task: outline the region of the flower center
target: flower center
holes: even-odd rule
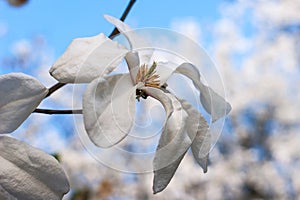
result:
[[[143,86],[149,87],[160,88],[160,84],[159,75],[154,73],[156,73],[156,71],[155,70],[157,65],[154,61],[152,65],[149,70],[148,65],[145,64],[141,65],[139,69],[135,79],[137,83],[141,82],[145,85]],[[144,90],[138,89],[136,91],[136,98],[139,102],[141,97],[145,99],[149,96],[143,91]]]
[[[148,87],[160,88],[160,84],[159,75],[154,73],[156,73],[156,71],[155,70],[157,65],[154,61],[152,65],[149,70],[148,65],[144,64],[140,67],[136,76],[136,83],[140,82],[144,83],[145,86]]]

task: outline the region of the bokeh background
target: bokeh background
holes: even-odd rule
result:
[[[208,173],[204,174],[188,152],[170,184],[165,191],[156,195],[152,195],[152,174],[133,174],[119,172],[103,165],[93,159],[81,144],[71,115],[53,116],[34,114],[12,135],[58,157],[70,179],[72,190],[63,198],[76,200],[93,199],[116,199],[120,200],[141,199],[300,199],[300,155],[299,151],[300,139],[300,29],[300,0],[215,0],[209,1],[137,0],[126,21],[132,28],[151,27],[167,28],[184,34],[200,44],[214,61],[223,79],[226,95],[233,108],[226,120],[223,132],[210,154],[210,161]],[[13,6],[5,0],[0,0],[0,73],[23,72],[34,76],[49,87],[57,82],[47,73],[50,67],[74,38],[92,36],[102,32],[107,35],[114,29],[102,16],[108,14],[119,17],[128,3],[124,0],[116,1],[88,1],[30,0],[20,6]],[[72,109],[72,86],[65,86],[40,105],[44,108]]]

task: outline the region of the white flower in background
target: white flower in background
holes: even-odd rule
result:
[[[206,173],[207,169],[207,161],[210,148],[210,136],[207,123],[200,113],[185,100],[180,99],[168,91],[166,82],[173,73],[179,73],[191,79],[196,87],[200,92],[200,101],[207,112],[212,116],[213,122],[228,114],[231,108],[229,104],[209,87],[204,85],[200,79],[200,73],[192,63],[183,63],[173,69],[169,68],[167,63],[156,61],[150,61],[154,50],[148,50],[146,54],[137,50],[142,47],[147,47],[147,43],[138,36],[129,26],[117,19],[110,16],[104,17],[117,27],[126,37],[130,44],[130,50],[111,40],[102,34],[92,37],[75,39],[64,53],[50,69],[50,74],[60,82],[69,83],[89,83],[83,97],[83,113],[85,128],[92,142],[100,147],[107,148],[117,144],[127,136],[133,125],[134,120],[136,99],[151,97],[161,102],[166,111],[166,119],[154,159],[154,182],[153,189],[154,193],[160,192],[168,185],[184,155],[190,146],[195,158]],[[108,74],[116,68],[124,57],[127,62],[129,73],[108,76]]]

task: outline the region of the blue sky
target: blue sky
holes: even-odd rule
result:
[[[4,55],[10,50],[12,43],[21,39],[29,39],[37,35],[43,35],[46,39],[49,46],[54,49],[54,55],[56,59],[62,53],[73,38],[91,36],[103,32],[108,35],[113,27],[103,19],[102,14],[109,14],[118,17],[121,15],[128,2],[124,0],[112,1],[101,1],[91,0],[87,1],[79,0],[75,1],[47,0],[30,0],[28,4],[19,8],[11,7],[3,0],[0,3],[0,25],[6,26],[7,30],[5,35],[0,38],[0,56]],[[220,0],[203,1],[193,0],[185,1],[163,0],[137,0],[126,21],[133,27],[154,27],[169,28],[172,21],[178,19],[191,18],[203,25],[213,22],[219,17],[219,6],[224,1]]]

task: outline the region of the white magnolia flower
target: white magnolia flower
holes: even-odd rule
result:
[[[89,83],[83,97],[83,113],[85,128],[91,140],[99,147],[108,148],[122,141],[130,131],[133,125],[135,113],[135,105],[136,99],[151,97],[161,102],[166,111],[166,119],[154,159],[154,182],[153,189],[154,193],[160,192],[168,185],[184,155],[190,146],[195,158],[206,173],[207,169],[207,161],[210,148],[210,136],[207,123],[200,113],[186,101],[178,98],[168,91],[166,82],[173,73],[179,73],[191,79],[194,85],[200,92],[200,100],[204,108],[212,116],[213,122],[227,114],[231,108],[229,104],[209,87],[203,84],[200,79],[200,73],[192,63],[182,63],[177,68],[171,69],[165,63],[155,62],[149,63],[153,50],[144,53],[138,52],[138,48],[147,47],[147,43],[138,36],[129,26],[117,19],[110,16],[104,17],[117,27],[126,37],[131,45],[129,50],[101,34],[95,37],[75,39],[66,51],[50,69],[50,73],[59,81],[67,83],[82,82]],[[125,57],[130,73],[107,76],[120,62]]]
[[[11,73],[9,74],[1,75],[0,78],[0,134],[5,133],[11,133],[20,126],[35,109],[40,103],[47,94],[49,90],[39,82],[39,81],[32,77],[21,73]]]
[[[0,136],[0,163],[1,161],[0,170],[0,199],[20,199],[24,200],[37,199],[62,199],[63,195],[69,191],[69,184],[66,175],[58,162],[54,157],[34,148],[27,144],[10,137],[4,136]]]

